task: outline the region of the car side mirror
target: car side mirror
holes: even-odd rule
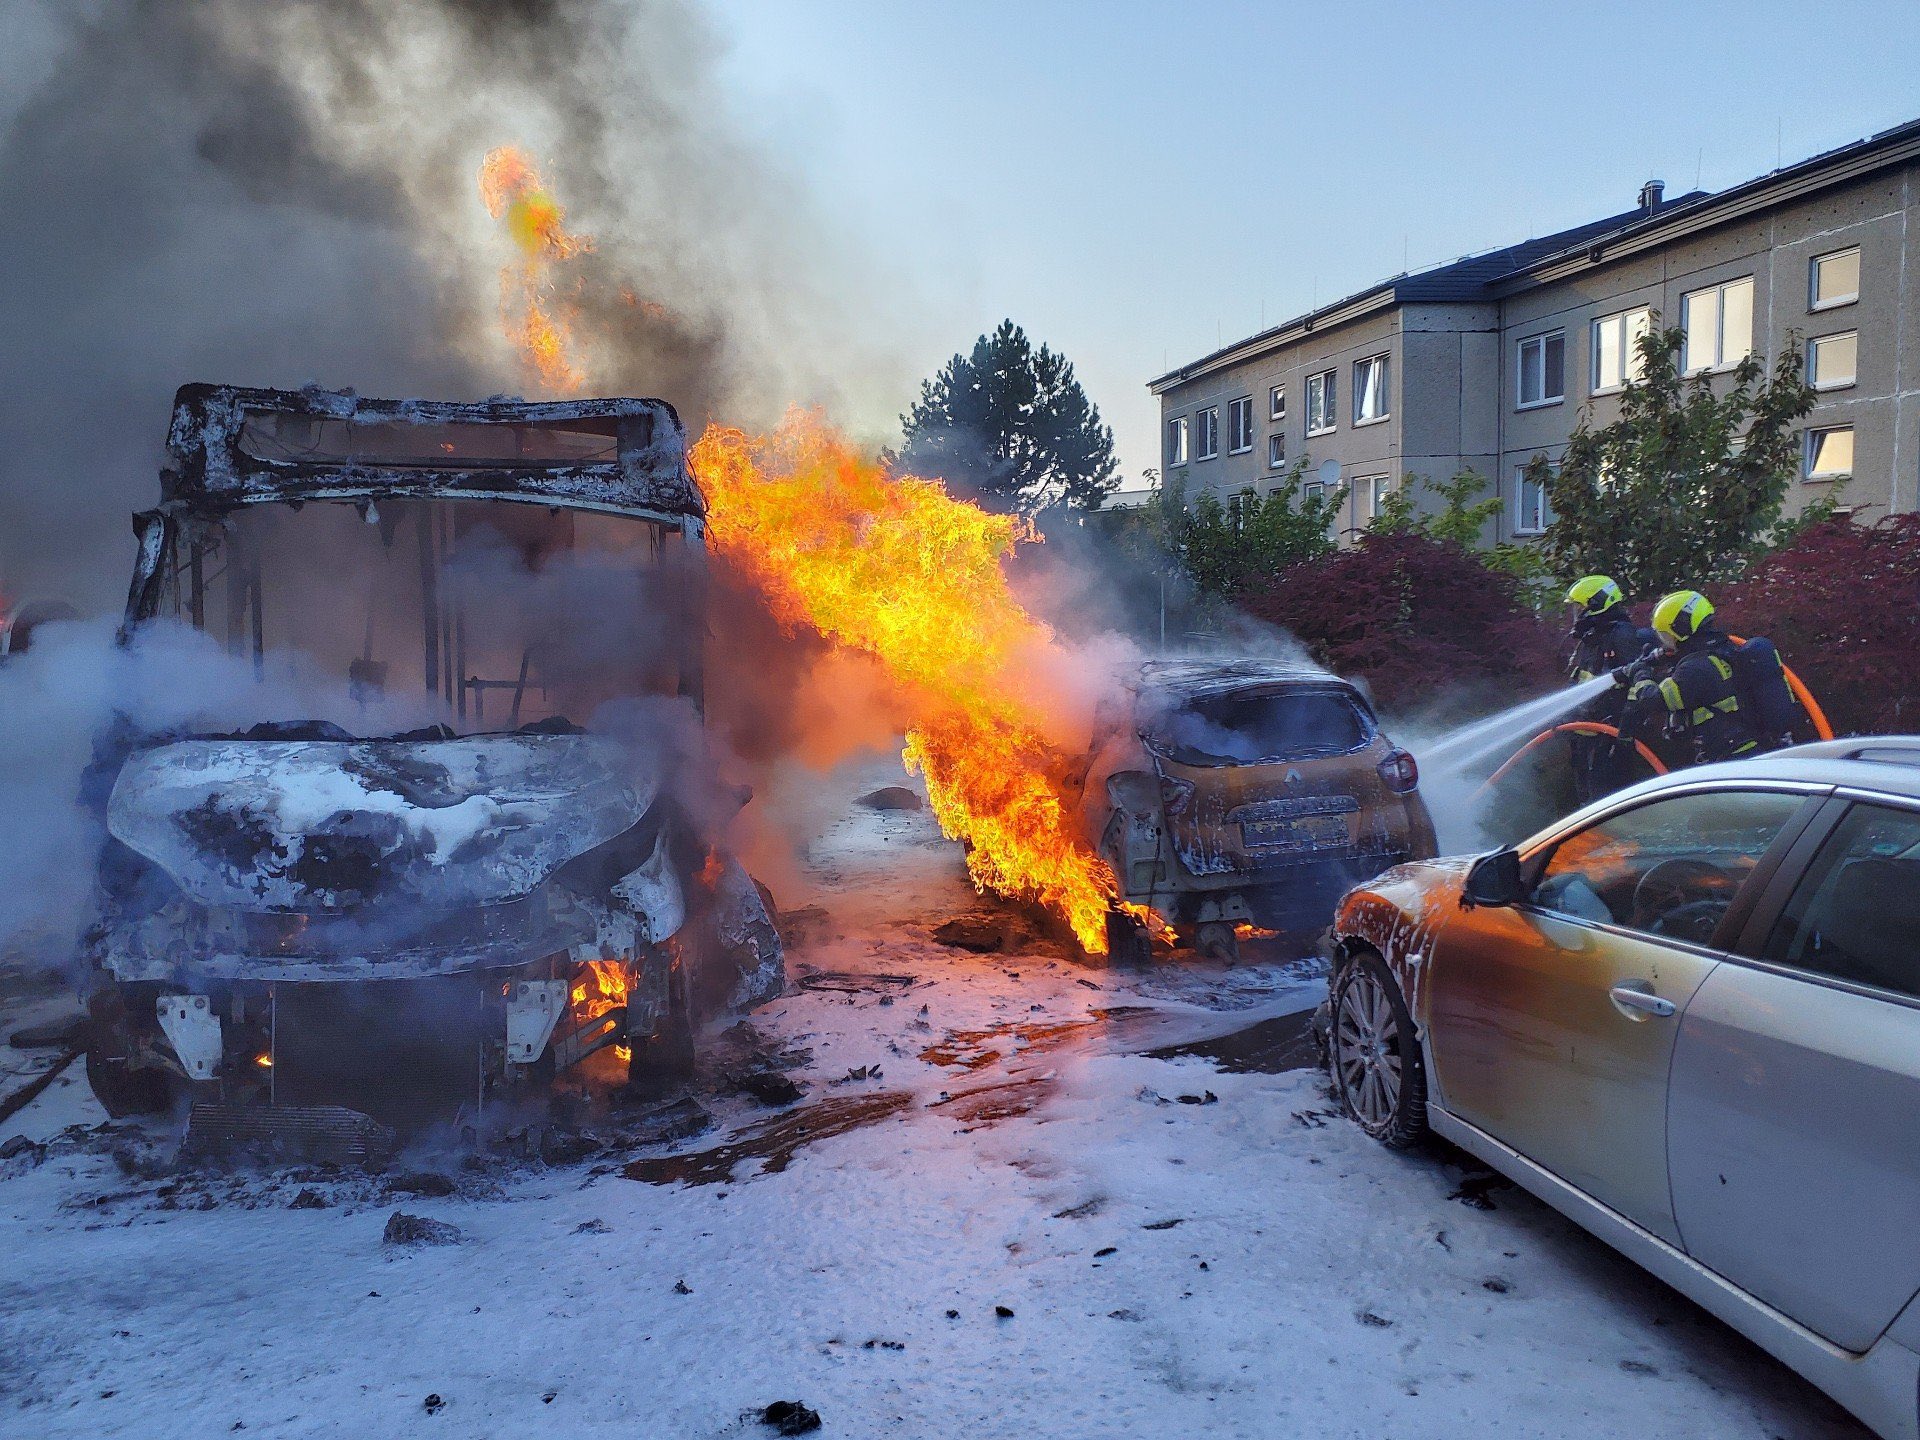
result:
[[[1502,907],[1519,904],[1526,897],[1518,851],[1509,848],[1480,857],[1470,867],[1462,895],[1462,905],[1468,909],[1479,906]]]

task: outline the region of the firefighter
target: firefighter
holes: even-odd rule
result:
[[[1575,644],[1569,663],[1569,677],[1576,682],[1588,681],[1631,663],[1656,646],[1656,638],[1650,630],[1634,625],[1629,616],[1624,593],[1609,576],[1594,574],[1577,579],[1566,593],[1566,604],[1575,611],[1571,634]]]
[[[1778,650],[1762,638],[1737,644],[1713,623],[1714,606],[1698,591],[1680,590],[1663,597],[1652,616],[1654,632],[1673,658],[1672,671],[1661,679],[1646,665],[1620,668],[1614,677],[1626,689],[1621,732],[1627,739],[1649,737],[1659,727],[1677,732],[1690,741],[1695,762],[1704,763],[1759,754],[1789,742],[1795,717]]]
[[[1571,634],[1573,648],[1568,664],[1569,679],[1583,683],[1632,664],[1659,648],[1653,632],[1632,623],[1621,587],[1607,575],[1591,574],[1577,579],[1566,592],[1566,602],[1573,615]],[[1576,800],[1582,806],[1633,780],[1632,747],[1621,747],[1605,735],[1578,734],[1571,738],[1571,756]],[[1582,713],[1585,719],[1618,725],[1625,697],[1624,689],[1613,688],[1596,697]]]

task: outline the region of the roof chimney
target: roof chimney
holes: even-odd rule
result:
[[[1664,182],[1657,179],[1650,179],[1641,188],[1638,199],[1639,209],[1650,214],[1661,206],[1664,193]]]

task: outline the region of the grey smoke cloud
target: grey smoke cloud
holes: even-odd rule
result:
[[[150,502],[171,391],[188,378],[465,398],[531,388],[498,331],[506,243],[478,201],[474,176],[492,145],[524,144],[597,250],[577,264],[594,388],[671,399],[695,431],[706,418],[766,425],[790,402],[823,404],[858,421],[892,413],[906,380],[865,321],[888,303],[871,266],[815,213],[795,184],[730,130],[715,73],[723,42],[690,0],[275,0],[14,0],[0,25],[0,377],[0,592],[61,594],[89,608],[115,604],[128,564],[127,513]]]

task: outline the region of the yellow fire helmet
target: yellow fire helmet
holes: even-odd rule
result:
[[[1670,647],[1691,638],[1714,615],[1714,606],[1700,593],[1692,589],[1669,593],[1657,603],[1652,616],[1652,626],[1662,641]]]
[[[1593,615],[1602,614],[1616,605],[1624,603],[1624,595],[1619,586],[1607,575],[1591,574],[1576,580],[1566,593],[1566,604],[1581,606],[1586,613]]]

